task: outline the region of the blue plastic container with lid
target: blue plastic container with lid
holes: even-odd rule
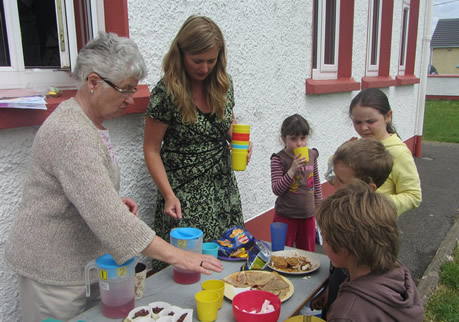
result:
[[[170,241],[173,246],[193,252],[198,253],[202,253],[203,233],[200,229],[191,227],[180,227],[171,230],[170,235]]]
[[[129,312],[135,307],[135,257],[120,265],[118,265],[110,254],[105,254],[87,264],[85,268],[86,290],[86,296],[90,296],[90,272],[93,268],[98,270],[98,276],[100,293],[102,305],[102,309],[104,316],[111,318],[121,318],[126,317]]]
[[[170,241],[173,246],[192,252],[202,254],[203,232],[199,229],[191,227],[180,227],[171,230],[170,235]],[[198,282],[201,274],[198,272],[193,272],[182,269],[174,266],[173,271],[174,280],[180,284],[192,284]]]

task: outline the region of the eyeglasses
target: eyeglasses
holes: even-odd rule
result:
[[[138,89],[137,88],[133,88],[123,89],[119,87],[110,81],[103,77],[99,75],[98,75],[101,79],[114,89],[120,93],[124,96],[127,96],[132,95],[136,93]]]
[[[329,160],[329,165],[327,170],[325,174],[325,177],[328,183],[332,185],[333,185],[334,179],[335,181],[335,176],[333,164],[332,160]]]

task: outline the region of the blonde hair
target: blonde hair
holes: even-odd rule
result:
[[[184,23],[172,43],[168,52],[163,59],[163,67],[164,75],[163,80],[169,94],[182,113],[182,123],[194,123],[196,120],[196,108],[192,98],[190,82],[185,69],[183,58],[184,53],[193,55],[202,53],[215,47],[219,47],[219,53],[216,64],[210,75],[204,81],[206,88],[207,102],[211,108],[211,114],[215,114],[221,119],[223,119],[225,107],[227,102],[226,95],[230,87],[230,80],[226,72],[226,54],[224,37],[218,26],[208,17],[191,15]]]
[[[336,151],[333,157],[333,163],[336,164],[341,163],[354,171],[356,178],[360,179],[369,184],[374,183],[378,189],[383,184],[391,173],[393,165],[393,158],[381,142],[373,138],[363,138],[356,140],[347,142],[341,145]]]
[[[348,184],[323,201],[318,208],[316,218],[324,239],[334,252],[338,253],[344,250],[355,256],[358,265],[366,265],[370,267],[372,272],[381,273],[397,267],[397,260],[399,248],[399,233],[397,225],[397,213],[394,205],[386,196],[375,192],[363,181],[355,179],[353,183]]]

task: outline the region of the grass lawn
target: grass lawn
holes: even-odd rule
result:
[[[424,117],[423,140],[426,141],[430,141],[454,143],[459,143],[459,101],[434,100],[430,101],[426,101],[425,113]]]
[[[459,244],[457,245],[452,255],[452,261],[445,262],[442,266],[440,276],[440,280],[437,289],[432,294],[429,299],[429,301],[425,308],[425,321],[445,322],[454,321],[458,321],[459,311]]]
[[[429,300],[425,308],[425,321],[431,322],[442,322],[459,321],[459,242],[452,254],[452,260],[443,264],[441,268],[440,280],[436,290],[430,295]],[[423,135],[423,141],[430,141],[454,143],[459,143],[459,101],[433,100],[431,101],[426,101]]]

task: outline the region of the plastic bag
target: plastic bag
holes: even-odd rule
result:
[[[236,226],[224,232],[222,239],[218,239],[213,241],[219,245],[218,255],[222,257],[241,258],[248,258],[248,249],[252,246],[255,241],[255,239],[248,231],[240,227]]]
[[[250,249],[248,259],[246,263],[241,267],[241,270],[261,270],[265,268],[269,264],[271,256],[271,251],[264,243],[260,241],[256,241]]]

